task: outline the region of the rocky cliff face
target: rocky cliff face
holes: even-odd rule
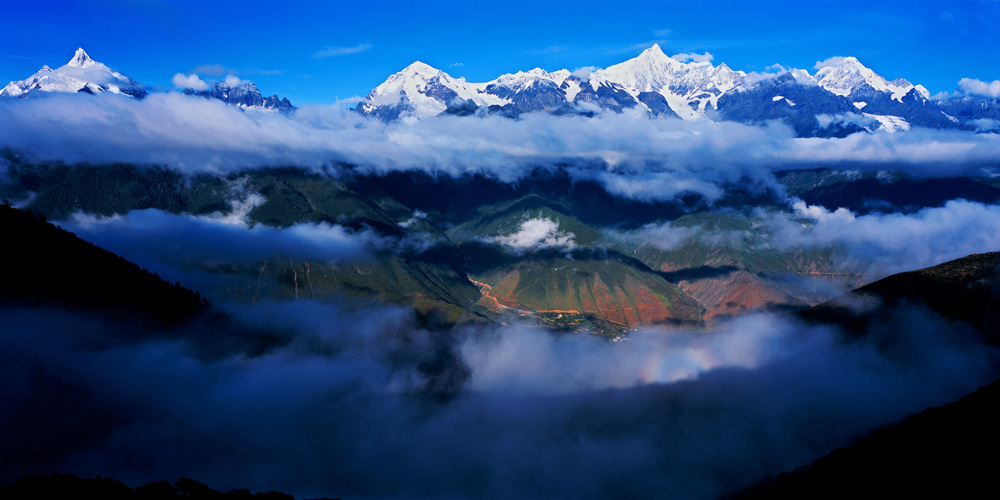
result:
[[[287,98],[279,98],[276,94],[265,98],[253,82],[242,82],[237,85],[231,85],[223,80],[210,85],[208,89],[199,91],[188,88],[183,90],[184,94],[220,100],[230,105],[245,108],[253,108],[275,110],[283,112],[291,112],[294,108]]]

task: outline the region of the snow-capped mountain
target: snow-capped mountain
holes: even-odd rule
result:
[[[243,81],[233,85],[225,81],[221,81],[209,85],[208,89],[197,91],[190,88],[183,89],[184,94],[216,99],[226,102],[227,104],[244,108],[274,110],[285,112],[291,111],[296,108],[285,98],[279,98],[276,94],[265,98],[253,82]]]
[[[442,71],[421,62],[417,61],[390,77],[383,83],[371,91],[359,106],[359,111],[365,114],[386,119],[395,119],[401,115],[408,114],[420,117],[432,116],[443,113],[450,107],[471,104],[478,107],[507,103],[503,100],[484,91],[488,84],[470,84],[463,78],[454,78]]]
[[[670,105],[670,109],[679,116],[686,119],[695,119],[704,118],[704,112],[715,107],[719,97],[726,92],[742,84],[746,76],[745,72],[735,72],[723,63],[716,67],[707,61],[686,63],[666,55],[661,49],[658,44],[654,44],[637,57],[595,72],[591,76],[591,81],[619,84],[638,100],[641,93],[653,92],[662,95]]]
[[[424,118],[442,114],[461,115],[494,114],[513,118],[533,112],[590,116],[610,112],[689,120],[720,120],[759,125],[777,121],[786,124],[799,136],[840,136],[861,131],[904,131],[916,127],[988,131],[1000,129],[1000,105],[997,100],[963,97],[934,101],[925,87],[900,78],[889,81],[853,57],[836,57],[819,64],[815,75],[799,68],[776,73],[748,73],[688,55],[669,56],[655,43],[636,57],[603,69],[545,71],[540,68],[503,75],[484,83],[472,83],[418,61],[398,72],[376,87],[353,109],[358,113],[388,121],[406,117]],[[0,97],[27,98],[40,92],[97,93],[118,93],[141,99],[147,95],[145,86],[93,59],[80,47],[68,63],[54,70],[46,66],[25,80],[12,82],[0,91]],[[290,111],[295,109],[288,100],[274,95],[265,98],[251,81],[219,81],[202,90],[184,89],[185,94],[217,99],[244,109]]]
[[[33,92],[64,92],[75,93],[79,92],[92,94],[109,92],[127,95],[142,99],[147,93],[143,85],[97,61],[92,60],[83,48],[78,48],[70,61],[63,66],[53,70],[48,65],[44,66],[35,74],[24,80],[11,82],[0,91],[0,97],[26,97]]]
[[[747,75],[732,70],[723,64],[717,67],[708,62],[683,62],[665,55],[658,45],[654,45],[635,58],[605,69],[590,73],[574,74],[564,69],[550,73],[538,68],[529,71],[503,75],[486,83],[471,83],[420,62],[413,63],[372,90],[355,109],[364,114],[385,119],[393,119],[405,115],[424,117],[446,113],[461,113],[480,110],[511,115],[535,111],[566,112],[588,112],[603,109],[618,111],[637,107],[655,115],[679,116],[688,119],[704,118],[705,108],[714,106],[719,96],[740,84]]]
[[[832,136],[867,130],[900,131],[916,127],[975,129],[977,118],[989,118],[995,114],[994,107],[932,100],[926,88],[903,79],[887,80],[853,57],[829,58],[814,75],[803,69],[786,70],[776,74],[750,74],[706,61],[689,61],[685,57],[667,55],[655,44],[636,57],[604,69],[572,72],[565,69],[548,73],[540,68],[503,75],[487,83],[470,83],[423,63],[414,63],[372,90],[354,110],[366,115],[391,120],[404,116],[426,117],[442,114],[499,114],[512,117],[529,112],[589,114],[610,111],[640,110],[652,116],[735,121],[757,125],[776,119],[790,125],[800,136]]]
[[[889,95],[893,100],[901,101],[910,91],[915,89],[917,93],[925,99],[929,99],[930,94],[922,85],[914,85],[901,77],[890,82],[863,65],[855,57],[844,57],[831,60],[832,64],[825,65],[819,69],[814,77],[820,86],[833,93],[842,96],[847,97],[856,92],[865,90],[865,86]]]

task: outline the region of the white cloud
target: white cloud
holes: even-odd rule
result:
[[[492,241],[512,248],[517,251],[526,251],[553,248],[561,248],[570,249],[575,246],[575,234],[559,231],[559,223],[546,217],[529,219],[522,222],[518,231],[507,235],[496,237]]]
[[[185,75],[181,73],[176,73],[172,79],[172,83],[175,87],[180,89],[189,88],[199,91],[206,90],[210,87],[208,84],[199,78],[197,74]]]
[[[815,224],[805,224],[796,217],[785,214],[770,214],[765,218],[763,231],[772,236],[770,242],[777,247],[786,249],[802,247],[830,247],[843,249],[846,258],[845,267],[863,271],[871,278],[879,278],[891,274],[927,267],[975,253],[982,253],[1000,250],[1000,205],[989,205],[961,200],[953,200],[940,207],[922,209],[916,213],[870,214],[857,216],[843,207],[831,212],[821,207],[809,206],[802,202],[794,204],[796,212],[813,220]]]
[[[652,31],[652,35],[657,38],[666,38],[670,36],[672,32],[672,29],[666,28],[656,29]]]
[[[574,70],[571,75],[578,78],[582,80],[588,80],[593,72],[599,69],[594,66],[585,66]]]
[[[671,56],[671,58],[677,61],[681,62],[685,62],[690,61],[698,63],[703,62],[711,62],[715,57],[711,54],[707,52],[702,54],[692,53],[681,53]]]
[[[664,250],[673,250],[683,245],[688,243],[698,235],[701,240],[706,235],[700,234],[701,228],[697,226],[685,226],[669,223],[653,223],[647,224],[632,233],[618,233],[616,236],[634,237],[643,244],[649,244],[657,248]],[[713,231],[710,235],[718,233]]]
[[[231,87],[235,87],[240,85],[240,84],[244,82],[242,80],[235,76],[230,74],[231,75],[227,75],[225,79],[225,83]]]
[[[374,46],[369,43],[361,43],[357,45],[348,47],[336,46],[338,47],[327,46],[313,54],[313,57],[319,59],[354,54],[364,52],[369,50]]]
[[[807,205],[803,200],[795,200],[792,206],[793,210],[801,216],[806,217],[819,222],[838,221],[850,222],[855,220],[855,215],[849,210],[840,206],[835,211],[830,211],[824,207],[815,205]]]
[[[966,78],[962,78],[958,83],[960,90],[967,94],[993,98],[1000,98],[1000,80],[995,80],[991,82],[986,82],[976,79]]]
[[[711,201],[720,198],[726,185],[744,179],[775,187],[772,169],[829,167],[868,170],[898,169],[915,176],[977,176],[1000,157],[1000,136],[957,131],[914,129],[902,134],[856,134],[843,138],[795,138],[791,129],[779,123],[758,127],[729,122],[658,120],[627,113],[606,113],[593,117],[526,114],[516,121],[494,116],[478,118],[445,116],[389,123],[367,118],[338,106],[304,106],[291,115],[246,113],[220,102],[173,93],[152,94],[141,101],[110,94],[83,97],[69,94],[43,95],[31,100],[0,100],[0,145],[48,160],[101,163],[125,162],[167,165],[185,172],[215,172],[288,164],[317,169],[348,162],[367,174],[417,169],[443,175],[482,174],[512,183],[536,168],[563,164],[574,178],[598,181],[614,194],[641,200],[669,200],[684,192],[699,193]]]
[[[1000,132],[1000,120],[991,119],[985,118],[977,119],[969,121],[976,127],[977,131],[984,132]]]
[[[819,70],[826,67],[833,67],[838,66],[844,62],[848,58],[841,56],[835,56],[827,59],[823,61],[817,61],[814,66],[814,69]]]

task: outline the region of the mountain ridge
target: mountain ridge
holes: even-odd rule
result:
[[[141,99],[147,94],[145,86],[91,58],[82,47],[76,50],[72,59],[64,65],[54,70],[45,65],[37,72],[24,80],[11,82],[0,91],[0,97],[11,97],[26,98],[32,91],[53,92],[72,92],[93,94],[107,92],[122,94]]]
[[[0,98],[5,97],[25,99],[38,92],[82,93],[93,94],[108,92],[125,95],[141,100],[149,94],[145,86],[100,62],[96,61],[81,47],[76,50],[73,57],[64,65],[55,69],[45,65],[37,72],[26,79],[18,81],[12,81],[0,91]],[[289,101],[276,95],[264,97],[254,83],[249,81],[240,81],[233,83],[225,80],[208,85],[206,89],[198,90],[189,87],[181,90],[184,94],[216,99],[241,108],[265,109],[286,112],[296,109]]]
[[[803,69],[783,69],[777,73],[751,73],[733,70],[724,62],[714,66],[708,59],[684,62],[682,56],[667,56],[656,43],[635,57],[603,69],[571,72],[565,69],[549,72],[539,68],[504,74],[484,83],[472,83],[419,61],[396,73],[374,88],[353,109],[361,114],[389,121],[405,116],[424,118],[445,114],[496,114],[513,117],[529,112],[590,115],[604,111],[620,112],[633,108],[648,115],[697,120],[722,120],[753,124],[776,120],[790,124],[799,136],[834,136],[861,131],[900,131],[913,127],[977,129],[976,119],[995,115],[997,107],[989,104],[977,108],[958,99],[934,101],[925,87],[900,77],[890,81],[864,65],[855,57],[835,57],[823,62],[814,75]],[[958,108],[950,113],[941,108]]]

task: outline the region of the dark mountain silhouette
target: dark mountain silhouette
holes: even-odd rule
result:
[[[880,429],[851,446],[838,449],[806,466],[768,479],[724,498],[730,500],[783,499],[899,498],[916,499],[984,499],[1000,497],[1000,478],[997,474],[996,450],[1000,445],[1000,379],[954,402],[927,410]],[[888,322],[890,311],[902,306],[925,307],[948,319],[974,327],[993,345],[1000,343],[1000,252],[971,255],[928,268],[893,275],[855,290],[852,294],[802,312],[802,316],[814,321],[843,325],[850,334],[864,335],[872,324]],[[867,308],[858,309],[857,300],[868,301]]]
[[[1000,265],[1000,251],[981,254],[974,254],[925,269],[895,274],[857,289],[850,294],[809,309],[800,311],[801,316],[809,320],[842,325],[849,332],[861,335],[873,321],[885,321],[889,312],[902,305],[914,305],[923,306],[948,319],[966,324],[981,332],[987,342],[993,345],[1000,345]]]
[[[0,497],[11,500],[46,498],[99,498],[103,500],[162,500],[183,498],[195,500],[253,499],[258,500],[295,500],[292,495],[276,491],[250,493],[249,489],[234,489],[228,492],[217,491],[205,484],[189,478],[181,478],[172,484],[166,481],[153,482],[145,485],[133,488],[121,482],[108,477],[82,478],[69,474],[54,473],[24,476],[13,483],[5,486],[0,485]],[[329,500],[325,498],[317,500]]]
[[[6,201],[0,204],[0,226],[3,230],[4,243],[0,245],[0,257],[8,266],[0,283],[0,307],[49,308],[84,313],[110,322],[134,325],[138,327],[118,329],[127,340],[142,340],[134,337],[182,336],[195,342],[204,355],[214,356],[236,351],[259,353],[283,341],[273,334],[234,324],[231,318],[198,293],[184,287],[178,281],[172,284],[115,254],[81,239],[69,232],[50,224],[41,216],[14,208]]]
[[[887,498],[971,500],[998,498],[1000,494],[1000,477],[996,473],[998,463],[996,451],[1000,445],[1000,381],[996,381],[950,404],[928,409],[891,426],[879,430],[852,446],[838,449],[806,466],[764,481],[737,493],[723,497],[727,500],[836,499],[883,499]]]

